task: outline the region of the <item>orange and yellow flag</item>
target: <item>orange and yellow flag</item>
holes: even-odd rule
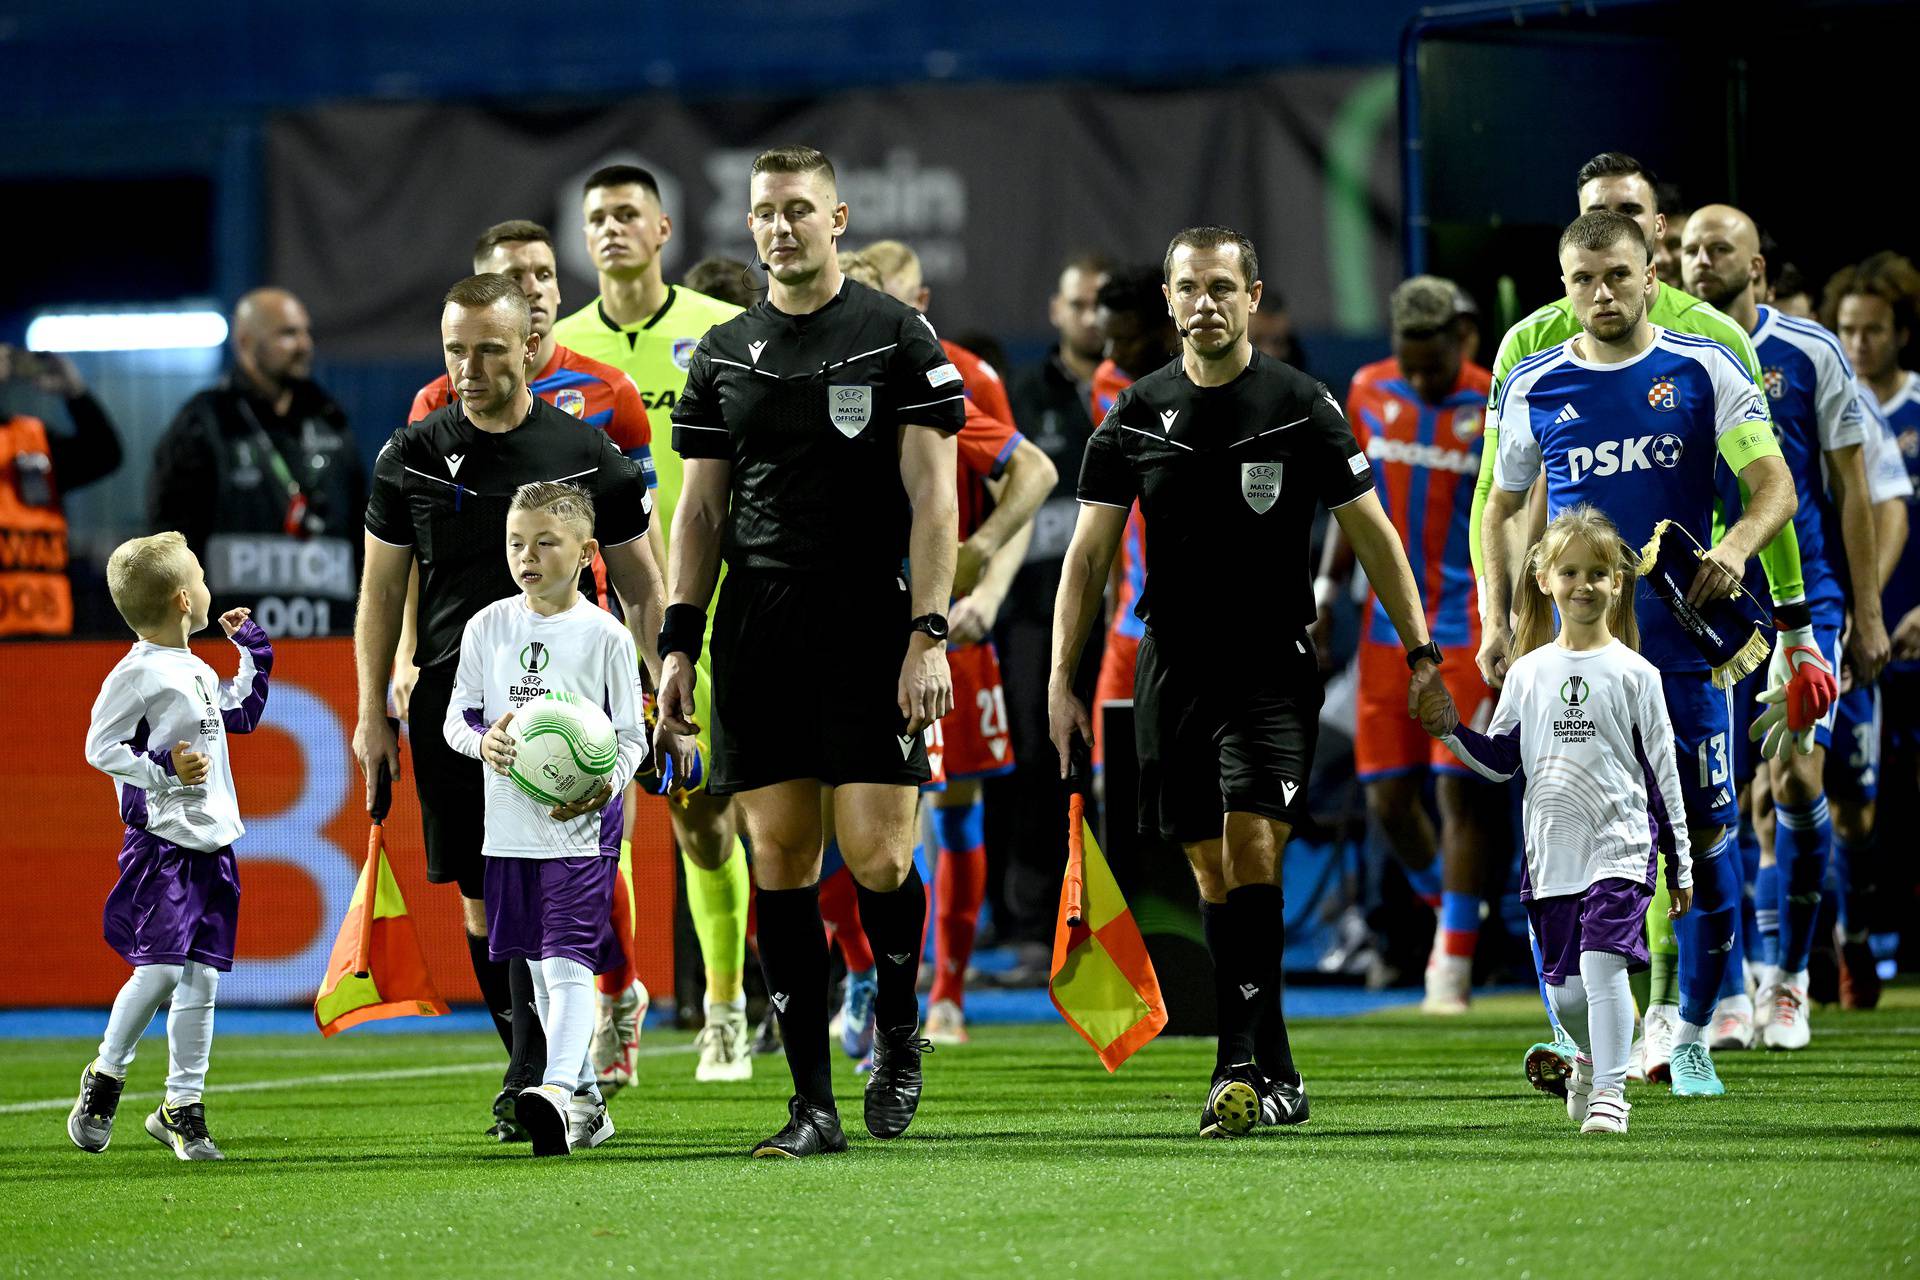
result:
[[[384,852],[382,825],[376,819],[370,832],[368,856],[329,959],[326,976],[315,998],[314,1016],[325,1037],[367,1021],[404,1016],[439,1016],[448,1012],[429,975],[405,901]]]
[[[1141,934],[1109,866],[1084,819],[1084,797],[1075,793],[1070,800],[1069,858],[1053,948],[1050,996],[1061,1016],[1088,1042],[1111,1073],[1166,1026],[1167,1014],[1156,975]]]

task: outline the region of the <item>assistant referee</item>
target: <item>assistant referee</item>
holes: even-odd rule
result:
[[[429,882],[458,884],[474,972],[499,1034],[511,1054],[513,987],[533,988],[489,955],[484,900],[484,770],[446,745],[442,731],[465,625],[481,608],[518,591],[506,561],[506,516],[514,491],[528,482],[563,480],[592,492],[602,557],[629,626],[645,654],[663,615],[664,591],[658,567],[646,539],[652,505],[642,469],[601,430],[532,395],[526,382],[540,352],[526,297],[513,277],[489,273],[463,279],[447,292],[441,322],[443,353],[456,401],[395,432],[378,457],[365,517],[365,563],[354,635],[360,708],[352,748],[371,789],[381,764],[399,774],[398,744],[386,718],[388,686],[414,558],[421,568],[415,660],[421,670],[408,708],[415,783],[422,811]],[[507,1079],[495,1106],[496,1131],[511,1113],[512,1089],[537,1082],[544,1049],[529,1052],[531,1079]]]
[[[865,1091],[865,1123],[874,1137],[898,1137],[913,1118],[922,1087],[916,982],[927,896],[911,857],[918,785],[930,777],[921,732],[952,708],[944,641],[957,538],[954,435],[965,421],[962,381],[927,322],[907,305],[840,275],[835,244],[849,222],[828,157],[807,146],[764,151],[752,164],[748,224],[769,279],[768,300],[709,331],[698,346],[672,423],[685,478],[669,541],[672,600],[662,637],[662,725],[683,729],[692,718],[695,666],[722,557],[729,568],[713,624],[713,792],[737,795],[753,851],[760,957],[794,1083],[787,1126],[754,1148],[753,1155],[797,1157],[846,1148],[832,1095],[827,1045],[827,951],[818,903],[823,799],[829,798],[878,968],[874,1069]]]
[[[1324,503],[1338,520],[1404,644],[1418,687],[1433,681],[1439,661],[1402,545],[1375,495],[1370,468],[1331,393],[1315,380],[1251,347],[1247,324],[1263,293],[1255,248],[1245,235],[1221,227],[1196,227],[1175,235],[1164,259],[1164,293],[1182,343],[1181,357],[1127,387],[1087,444],[1079,485],[1080,511],[1056,604],[1048,719],[1064,774],[1073,733],[1092,737],[1087,708],[1072,691],[1073,667],[1094,620],[1131,505],[1138,500],[1148,531],[1145,588],[1135,612],[1146,625],[1133,685],[1141,831],[1183,846],[1198,882],[1205,939],[1214,964],[1219,1033],[1217,1061],[1199,1129],[1203,1137],[1241,1135],[1255,1123],[1300,1123],[1308,1118],[1308,1098],[1293,1062],[1281,1006],[1284,937],[1281,853],[1297,819],[1304,814],[1323,689],[1307,629],[1316,618],[1308,557],[1315,507]]]

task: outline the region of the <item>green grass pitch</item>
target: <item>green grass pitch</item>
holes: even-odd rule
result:
[[[497,1072],[498,1042],[479,1035],[216,1038],[208,1112],[225,1164],[182,1165],[140,1127],[165,1069],[161,1043],[144,1042],[109,1151],[89,1157],[67,1143],[63,1116],[90,1045],[74,1041],[7,1042],[0,1116],[0,1273],[58,1276],[823,1276],[1296,1276],[1840,1276],[1915,1274],[1920,1257],[1920,988],[1902,988],[1872,1014],[1818,1013],[1813,1047],[1797,1055],[1721,1054],[1728,1098],[1676,1101],[1663,1088],[1631,1087],[1632,1132],[1624,1138],[1579,1137],[1558,1103],[1527,1089],[1517,1065],[1541,1024],[1537,1002],[1516,996],[1482,1002],[1468,1018],[1438,1023],[1409,1012],[1294,1024],[1293,1035],[1314,1108],[1310,1125],[1220,1143],[1193,1136],[1212,1056],[1208,1043],[1161,1039],[1111,1078],[1063,1025],[977,1029],[974,1044],[930,1056],[922,1111],[906,1138],[883,1144],[863,1134],[857,1080],[840,1066],[841,1106],[854,1150],[801,1163],[747,1160],[747,1147],[782,1123],[788,1085],[782,1060],[759,1058],[751,1086],[696,1086],[685,1035],[648,1033],[640,1080],[611,1104],[619,1134],[599,1150],[544,1162],[481,1137]]]

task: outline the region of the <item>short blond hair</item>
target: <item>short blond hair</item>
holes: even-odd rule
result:
[[[890,280],[909,269],[920,270],[920,261],[917,254],[907,245],[897,240],[879,240],[866,245],[859,251],[884,280]]]
[[[844,251],[838,254],[838,266],[843,275],[874,290],[883,291],[884,278],[877,263],[865,249]]]
[[[592,495],[582,486],[560,481],[540,481],[522,485],[515,492],[508,511],[525,511],[546,513],[573,528],[584,541],[593,537],[595,510]]]
[[[186,587],[194,560],[183,535],[175,530],[124,541],[112,552],[106,567],[107,585],[116,608],[129,627],[141,634],[169,621],[168,607],[178,591]]]

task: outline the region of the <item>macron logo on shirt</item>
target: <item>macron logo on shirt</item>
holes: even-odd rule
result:
[[[464,461],[464,454],[445,455],[446,462],[450,477],[457,478],[458,471]]]
[[[759,357],[766,344],[766,340],[762,340],[757,342],[750,342],[748,346],[751,362],[756,365]]]
[[[1552,422],[1557,425],[1580,419],[1580,415],[1572,404],[1567,403]]]
[[[1163,432],[1169,435],[1173,426],[1179,415],[1179,409],[1162,411],[1159,416],[1163,426]]]

